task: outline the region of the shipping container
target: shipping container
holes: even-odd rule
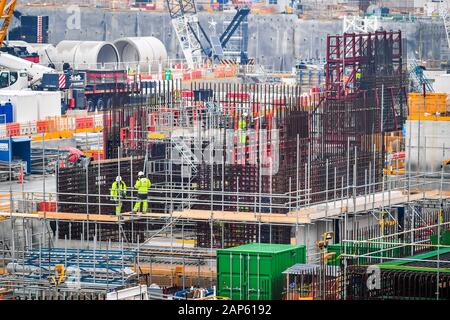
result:
[[[0,161],[8,162],[19,161],[23,161],[25,164],[23,169],[25,173],[31,173],[31,140],[28,138],[8,138],[6,139],[0,139]]]
[[[439,244],[442,245],[450,246],[450,230],[446,230],[441,233]],[[438,243],[438,236],[437,234],[433,234],[430,238],[431,242],[433,245],[437,245]]]
[[[234,300],[277,300],[281,299],[284,286],[284,278],[282,272],[293,265],[306,262],[306,251],[305,246],[274,244],[253,243],[245,245],[221,250],[217,250],[217,291],[219,296],[228,297]]]

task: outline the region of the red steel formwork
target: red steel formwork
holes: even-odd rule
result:
[[[208,83],[192,83],[188,95],[178,92],[181,86],[175,85],[171,88],[153,88],[133,97],[128,106],[116,100],[114,106],[105,113],[105,153],[107,158],[138,156],[160,157],[167,157],[178,152],[173,146],[175,142],[166,140],[159,142],[165,147],[153,155],[157,142],[148,140],[148,132],[152,130],[162,114],[169,114],[172,119],[170,131],[185,126],[198,128],[203,135],[210,129],[216,129],[215,141],[229,130],[233,133],[232,139],[216,142],[211,148],[211,140],[200,138],[199,144],[190,146],[190,155],[200,151],[202,156],[209,154],[215,158],[233,160],[209,162],[202,158],[194,164],[196,169],[189,186],[193,191],[191,209],[283,213],[311,203],[363,193],[367,183],[374,184],[381,181],[385,156],[384,133],[401,129],[406,101],[406,77],[403,65],[403,49],[401,33],[380,31],[366,34],[345,34],[328,38],[325,92],[315,90],[307,92],[299,85]],[[167,183],[167,189],[174,188],[173,183],[187,178],[171,176],[166,171],[161,183]],[[231,228],[248,234],[241,239],[252,239],[256,231],[251,228]],[[268,168],[276,156],[278,163],[276,172],[267,175]],[[198,225],[205,235],[207,227]],[[209,247],[207,236],[203,245]],[[173,158],[166,158],[167,163],[173,162]],[[232,234],[227,242],[233,243]],[[195,162],[193,157],[186,162]]]
[[[364,80],[364,78],[378,77],[398,75],[402,75],[403,71],[403,59],[402,36],[401,31],[396,32],[378,31],[377,32],[364,34],[346,33],[342,35],[328,36],[327,41],[326,87],[326,90],[332,94],[328,99],[351,99],[358,95],[361,89],[369,89],[371,83]]]

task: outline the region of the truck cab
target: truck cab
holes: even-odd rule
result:
[[[26,72],[22,71],[15,71],[1,70],[0,73],[0,90],[2,89],[13,90],[22,90],[28,88],[29,82],[28,75]]]

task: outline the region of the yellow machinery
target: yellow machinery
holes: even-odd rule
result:
[[[55,274],[51,279],[51,283],[55,285],[59,285],[66,281],[66,277],[65,272],[65,268],[63,264],[59,264],[55,265]]]
[[[385,165],[384,170],[385,175],[405,175],[405,158],[406,158],[404,137],[403,136],[402,131],[395,131],[397,132],[392,132],[384,138],[385,144],[385,149],[388,155]]]
[[[17,0],[0,0],[0,5],[1,19],[3,22],[0,32],[0,47],[2,46],[7,36],[8,29],[13,15]]]

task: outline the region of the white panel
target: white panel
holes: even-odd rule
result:
[[[40,120],[45,120],[46,117],[51,116],[61,116],[61,108],[60,93],[58,92],[23,91],[18,91],[0,90],[0,101],[3,102],[10,100],[13,105],[14,111],[14,122],[26,122]]]

